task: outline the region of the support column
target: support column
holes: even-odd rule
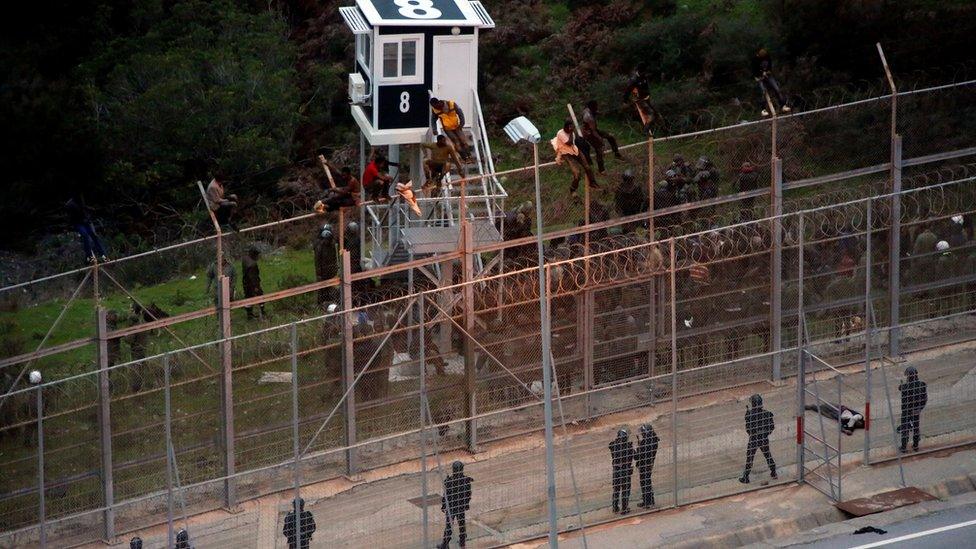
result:
[[[679,500],[678,443],[677,410],[677,373],[678,357],[676,329],[677,331],[676,298],[676,263],[675,242],[672,236],[669,245],[670,285],[670,296],[671,300],[670,315],[671,337],[671,373],[672,381],[671,386],[672,398],[671,422],[672,440],[672,473],[673,507],[677,507]]]
[[[594,298],[592,290],[583,290],[582,299],[581,321],[577,326],[580,339],[579,347],[582,356],[584,372],[584,390],[586,394],[586,418],[590,419],[593,413],[591,392],[595,384],[594,376],[593,343],[594,307]]]
[[[869,197],[866,201],[866,223],[867,231],[866,242],[865,281],[864,314],[865,336],[865,379],[866,389],[865,393],[864,418],[865,423],[864,434],[864,465],[868,465],[870,461],[870,454],[871,382],[871,353],[873,336],[872,329],[874,318],[871,298],[872,280],[872,238],[873,218],[872,201]]]
[[[649,339],[648,348],[648,376],[653,377],[655,373],[657,333],[656,324],[657,278],[653,273],[649,280],[649,289],[648,334]],[[654,205],[654,159],[653,136],[649,135],[647,143],[648,179],[648,242],[653,244],[655,240]],[[652,405],[655,400],[653,384],[650,389]]]
[[[224,482],[225,502],[225,508],[229,511],[236,511],[237,503],[237,491],[235,474],[236,470],[233,388],[232,365],[232,348],[230,339],[232,335],[231,312],[230,306],[231,296],[230,278],[226,276],[220,276],[219,283],[218,316],[221,340],[220,345],[222,380],[221,387],[223,423],[224,463],[224,473],[226,477]]]
[[[891,209],[889,239],[889,263],[888,267],[889,277],[889,296],[890,310],[888,340],[888,356],[897,360],[900,356],[900,264],[901,242],[901,198],[900,194],[902,190],[902,138],[899,134],[892,137],[891,180]]]
[[[804,465],[805,453],[804,448],[805,386],[805,325],[804,280],[804,246],[805,236],[804,215],[801,211],[799,215],[798,263],[797,350],[796,413],[796,448],[797,482],[804,482]]]
[[[38,492],[39,518],[38,516],[39,527],[40,545],[41,549],[46,549],[47,545],[46,505],[45,474],[44,452],[43,401],[43,386],[39,384],[36,388],[36,421],[38,448],[37,460],[38,474]]]
[[[366,206],[358,206],[359,216],[359,250],[363,253],[366,249]],[[359,160],[359,171],[356,175],[357,178],[361,178],[365,168],[367,156],[366,140],[360,129],[359,134],[359,147],[360,151]],[[366,191],[364,185],[360,185],[360,204],[366,203]]]
[[[105,510],[103,514],[103,535],[106,542],[110,543],[115,539],[114,514],[113,461],[111,419],[110,409],[111,393],[109,375],[109,365],[106,311],[104,307],[98,306],[96,310],[96,323],[99,399],[99,418],[102,492]]]
[[[464,329],[468,336],[463,338],[464,343],[463,348],[465,371],[465,416],[471,418],[465,422],[466,438],[468,450],[472,452],[477,452],[477,422],[473,417],[477,412],[476,387],[477,371],[476,373],[475,346],[473,341],[475,324],[473,280],[474,280],[473,253],[473,240],[472,227],[466,219],[461,221],[461,234],[463,253],[462,265],[463,287],[463,321]]]
[[[341,257],[342,268],[341,275],[342,307],[343,312],[342,375],[343,391],[349,392],[344,402],[345,427],[344,432],[346,449],[346,473],[350,478],[358,473],[357,449],[350,447],[357,442],[356,407],[355,391],[348,391],[355,378],[353,331],[352,295],[352,287],[351,256],[347,250],[341,250]]]
[[[776,382],[780,381],[782,358],[780,354],[782,346],[782,202],[783,184],[782,161],[779,157],[774,157],[772,166],[773,170],[771,196],[771,213],[773,217],[771,224],[771,276],[770,299],[770,349],[772,353],[772,380]]]

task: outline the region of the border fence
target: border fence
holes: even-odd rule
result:
[[[531,235],[477,247],[466,222],[456,251],[364,272],[349,239],[335,257],[335,276],[315,280],[292,277],[266,295],[235,300],[233,279],[220,266],[252,242],[296,255],[312,255],[290,241],[313,232],[322,219],[311,215],[212,237],[0,289],[0,294],[29,293],[36,302],[57,302],[53,322],[35,350],[0,357],[9,388],[3,398],[0,544],[77,545],[165,524],[148,546],[171,546],[174,529],[188,527],[197,543],[242,545],[256,539],[258,516],[247,508],[216,526],[194,531],[187,518],[217,509],[240,510],[243,502],[285,491],[305,496],[318,524],[314,545],[415,545],[440,539],[442,481],[454,459],[465,461],[476,488],[467,520],[470,543],[488,546],[544,535],[547,529],[544,449],[535,435],[542,426],[542,337],[551,337],[557,432],[556,469],[558,526],[568,531],[610,519],[608,444],[618,428],[652,424],[660,439],[652,478],[657,509],[747,490],[769,477],[759,451],[751,484],[741,484],[747,391],[761,393],[777,424],[769,441],[780,483],[803,480],[837,501],[843,497],[843,471],[853,462],[898,458],[901,358],[919,350],[970,340],[976,330],[976,174],[972,99],[975,80],[630,145],[616,197],[589,191],[578,204],[558,200],[568,175],[553,164],[542,165],[546,293],[540,296]],[[923,415],[923,451],[973,441],[976,389],[970,361],[919,364],[920,377],[929,384],[929,403]],[[682,197],[659,185],[675,154],[708,157],[719,172],[716,192]],[[171,316],[159,315],[157,281],[188,280],[213,261],[213,293]],[[864,413],[868,428],[852,437],[806,406],[840,403]],[[516,203],[534,176],[529,168],[498,173]],[[540,332],[539,299],[548,300],[550,334]],[[130,325],[120,326],[114,303],[132,304]],[[745,161],[755,165],[757,186],[743,189]],[[243,313],[275,307],[256,327]],[[31,387],[24,376],[36,368],[46,381]],[[719,391],[738,396],[734,403],[712,397]],[[305,487],[329,480],[327,492]]]

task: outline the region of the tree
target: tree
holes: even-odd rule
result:
[[[294,67],[296,52],[288,40],[286,24],[272,11],[249,13],[229,0],[185,0],[143,15],[152,21],[143,34],[114,40],[85,67],[90,110],[108,160],[106,184],[138,201],[164,201],[182,206],[199,196],[191,183],[222,171],[229,179],[287,162],[299,116]]]

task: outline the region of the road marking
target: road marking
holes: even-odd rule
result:
[[[976,525],[976,520],[969,521],[945,526],[929,530],[906,535],[891,539],[858,546],[850,549],[867,549],[891,544],[922,537],[934,534],[966,527]]]

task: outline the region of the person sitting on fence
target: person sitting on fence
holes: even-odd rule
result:
[[[582,171],[585,176],[587,184],[592,188],[599,188],[592,170],[586,160],[582,155],[576,143],[575,124],[567,118],[562,129],[557,132],[551,143],[556,155],[556,164],[566,163],[572,172],[573,178],[570,188],[572,197],[576,197]]]
[[[369,195],[372,201],[384,202],[388,200],[389,188],[393,178],[386,173],[390,165],[387,159],[381,154],[376,154],[373,159],[365,168],[362,178],[362,184]]]
[[[319,159],[328,179],[324,197],[315,203],[313,209],[318,213],[332,212],[347,207],[358,206],[360,202],[361,188],[359,181],[353,176],[350,167],[345,167],[338,169],[320,154]]]
[[[821,405],[806,405],[805,410],[817,412],[826,417],[839,422],[841,430],[848,436],[852,435],[855,430],[865,428],[865,420],[863,414],[846,406],[834,403],[824,401]]]
[[[69,223],[78,233],[81,238],[86,261],[92,263],[97,259],[103,262],[107,260],[106,253],[93,225],[90,215],[91,210],[85,203],[81,194],[77,194],[68,200],[64,207]]]
[[[444,132],[458,150],[461,157],[466,160],[470,158],[471,152],[471,147],[464,133],[465,119],[464,114],[460,107],[452,100],[443,100],[433,97],[429,101],[432,113],[436,116],[441,123],[442,128]]]
[[[417,202],[413,189],[413,182],[406,173],[401,173],[398,182],[395,186],[395,189],[401,199],[416,215],[420,216],[422,215],[422,211]]]
[[[788,100],[782,92],[777,81],[772,73],[772,60],[766,48],[760,48],[752,58],[751,65],[752,75],[758,84],[762,94],[761,101],[761,110],[762,116],[768,116],[776,113],[777,106],[783,113],[788,113],[792,110]],[[773,112],[771,113],[766,99],[767,95],[772,104]]]
[[[598,104],[596,100],[590,99],[587,102],[581,116],[581,132],[584,139],[593,147],[597,161],[598,171],[602,174],[606,172],[605,168],[604,151],[607,142],[609,142],[612,151],[617,159],[623,159],[619,151],[618,144],[614,136],[600,129],[597,122],[598,110]]]
[[[429,158],[424,161],[425,172],[427,181],[422,187],[425,191],[433,186],[434,194],[440,193],[442,178],[451,171],[452,165],[460,170],[464,166],[456,148],[444,134],[438,134],[435,143],[422,143],[421,146],[431,152]]]
[[[206,188],[206,196],[209,209],[212,211],[217,222],[221,226],[227,225],[230,229],[236,231],[236,227],[231,220],[232,215],[237,206],[237,202],[238,198],[236,194],[226,194],[226,190],[221,176],[218,175],[213,178]]]

